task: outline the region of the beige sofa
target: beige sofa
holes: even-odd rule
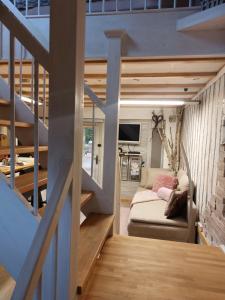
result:
[[[160,174],[172,174],[171,171],[163,169],[153,169],[149,168],[144,170],[142,176],[142,181],[133,199],[131,206],[128,224],[128,233],[130,236],[134,236],[159,239],[195,243],[195,224],[197,216],[197,212],[190,191],[190,187],[192,184],[188,178],[187,174],[181,169],[178,173],[178,190],[188,190],[187,215],[178,217],[169,220],[164,214],[167,202],[159,198],[155,192],[154,194],[151,190],[155,177]]]

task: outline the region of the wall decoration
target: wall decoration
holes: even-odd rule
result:
[[[163,115],[159,115],[157,116],[154,111],[153,114],[152,120],[155,124],[155,129],[156,127],[158,131],[168,159],[170,168],[175,172],[175,175],[178,171],[180,166],[180,150],[181,134],[183,115],[184,108],[177,108],[176,117],[176,130],[175,137],[173,137],[172,133],[172,129],[170,125],[169,132],[170,132],[169,137],[166,134],[166,122],[164,119]]]

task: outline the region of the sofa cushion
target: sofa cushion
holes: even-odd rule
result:
[[[156,178],[157,178],[158,175],[169,175],[173,176],[174,174],[171,170],[167,169],[159,168],[148,168],[147,171],[146,182],[145,187],[149,189],[152,189],[154,183]]]
[[[154,200],[156,201],[152,201],[140,203],[135,204],[131,209],[130,214],[130,219],[134,222],[139,222],[152,224],[169,226],[186,227],[187,227],[187,222],[184,217],[179,217],[172,219],[167,219],[167,218],[164,214],[167,203],[166,201],[162,200]]]
[[[145,188],[147,180],[147,176],[148,168],[145,168],[145,167],[141,169],[141,178],[140,187],[141,187]]]
[[[131,203],[131,207],[135,204],[140,203],[147,202],[151,201],[160,200],[156,193],[155,194],[152,190],[141,188],[139,188],[137,192],[135,194],[133,198]]]

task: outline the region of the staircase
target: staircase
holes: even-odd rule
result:
[[[86,285],[92,269],[104,243],[112,227],[113,221],[113,216],[100,214],[90,214],[81,226],[80,237],[79,260],[79,272],[77,292],[81,294]],[[19,193],[24,196],[28,195],[32,195],[34,188],[34,172],[32,166],[29,171],[24,174],[22,174],[15,178],[15,186],[17,191],[17,195],[13,195],[16,199],[18,202],[20,197]],[[3,289],[11,290],[11,292],[15,285],[12,279],[3,268],[0,271],[0,278],[2,278]],[[48,177],[47,170],[40,168],[38,178],[38,186],[40,190],[47,187]],[[82,191],[80,202],[81,209],[92,200],[94,196],[94,192],[88,192]],[[15,149],[15,153],[19,155],[24,154],[34,154],[34,146],[17,146]],[[15,126],[24,129],[24,135],[26,135],[26,129],[32,128],[33,124],[19,121],[15,121]],[[6,156],[10,156],[10,147],[0,147],[0,160]],[[28,205],[30,211],[26,211],[29,213],[29,218],[35,220],[35,228],[38,224],[38,220],[34,219],[31,213],[32,209],[27,202],[23,209]],[[10,102],[1,98],[0,107],[10,107]],[[10,126],[10,119],[0,120],[0,126]],[[48,146],[39,146],[39,152],[48,152]],[[39,212],[43,217],[46,206],[39,209]],[[35,230],[30,233],[29,239],[31,242]],[[0,178],[8,188],[6,178]],[[20,270],[15,275],[12,271],[11,275],[16,279]],[[24,228],[30,227],[30,224],[26,224]],[[20,240],[24,240],[24,236],[20,236]],[[13,212],[8,211],[7,215]],[[8,192],[5,197],[9,197]],[[20,222],[17,216],[17,222]],[[14,193],[10,189],[10,193]],[[21,219],[25,217],[21,215]],[[9,257],[7,248],[7,256]],[[7,299],[6,295],[3,299]],[[25,199],[22,203],[25,204]],[[11,209],[14,210],[15,206]]]
[[[94,265],[108,236],[112,229],[113,221],[113,215],[96,214],[92,213],[87,216],[87,218],[81,226],[80,234],[79,257],[79,264],[77,293],[81,295],[85,288]],[[10,188],[6,178],[2,175],[0,179],[0,187],[4,186],[5,192],[5,200],[8,201],[10,193],[14,202],[5,214],[13,216],[13,212],[17,214],[16,218],[18,223],[22,222],[23,218],[23,233],[26,234],[26,228],[30,228],[30,219],[33,224],[33,230],[29,230],[29,236],[27,240],[31,241],[39,222],[32,214],[32,208],[24,197],[28,198],[33,194],[34,188],[34,171],[32,165],[24,174],[23,172],[17,177],[15,177],[15,193]],[[2,282],[2,290],[4,295],[2,299],[7,299],[7,295],[12,293],[15,286],[14,280],[11,277],[17,278],[21,267],[17,269],[17,273],[12,266],[10,267],[7,261],[11,260],[12,256],[16,256],[14,252],[15,246],[19,239],[22,241],[25,239],[24,235],[19,235],[16,243],[15,239],[11,245],[11,258],[9,252],[9,246],[6,244],[3,250],[2,248],[0,254],[5,251],[6,256],[4,264],[11,276],[2,268],[0,268],[0,285]],[[38,188],[41,190],[46,189],[48,181],[48,171],[40,167],[38,178]],[[95,196],[93,192],[82,191],[80,201],[80,206],[82,210],[93,198]],[[24,145],[15,147],[15,154],[20,155],[28,154],[33,156],[34,152],[34,146],[28,146]],[[16,120],[15,127],[24,128],[24,135],[26,135],[26,130],[33,128],[33,124]],[[0,148],[0,160],[7,156],[10,156],[10,147],[5,146]],[[1,99],[0,104],[1,111],[5,108],[10,109],[10,102],[7,100]],[[8,119],[0,120],[0,126],[10,127],[11,123],[8,114]],[[39,146],[39,152],[48,153],[48,145],[44,146]],[[39,208],[39,216],[43,217],[47,205]],[[19,212],[18,208],[22,203],[20,219],[18,218]],[[27,168],[22,167],[18,171],[22,171]],[[25,249],[28,250],[30,246],[30,242]],[[25,259],[26,251],[24,251],[23,260]],[[3,208],[2,202],[3,198],[1,196],[1,207]],[[0,227],[3,224],[1,216]],[[24,222],[26,218],[25,215],[27,215],[26,225]],[[8,175],[9,171],[3,172]],[[14,223],[12,219],[10,223]],[[2,262],[2,254],[1,257]]]
[[[16,86],[15,68],[16,64],[12,42],[16,38],[20,39],[24,47],[28,47],[34,41],[36,46],[40,48],[40,61],[49,72],[46,53],[37,37],[33,35],[32,28],[25,18],[18,14],[14,6],[10,4],[8,0],[3,0],[0,4],[0,20],[11,30],[10,61],[10,70],[7,80],[0,78],[0,128],[7,128],[10,133],[10,146],[0,146],[0,161],[10,156],[10,166],[0,166],[0,203],[1,207],[0,214],[0,236],[1,240],[0,257],[0,287],[7,292],[0,294],[0,299],[7,299],[8,295],[12,293],[16,282],[17,283],[13,299],[37,299],[37,293],[43,293],[41,280],[50,274],[50,283],[55,274],[44,269],[44,265],[48,263],[48,249],[55,246],[51,242],[54,232],[60,228],[60,214],[65,215],[66,201],[73,181],[79,180],[74,176],[82,172],[71,165],[67,172],[61,174],[55,174],[56,180],[52,176],[52,172],[48,173],[48,159],[52,154],[52,149],[48,145],[48,138],[52,133],[48,131],[43,115],[39,116],[38,101],[46,101],[39,93],[41,87],[40,78],[35,64],[36,69],[33,74],[33,91],[30,104],[25,103],[22,96]],[[75,260],[78,264],[74,293],[82,294],[86,286],[94,265],[108,236],[112,234],[112,230],[114,218],[112,213],[93,213],[98,210],[91,209],[92,202],[98,202],[98,191],[101,191],[101,198],[103,193],[100,187],[83,171],[85,179],[84,189],[79,196],[80,200],[76,207],[85,212],[86,218],[80,227],[79,232],[80,237]],[[34,163],[14,165],[17,156],[32,156]],[[47,202],[40,199],[40,191],[47,189]],[[31,46],[29,50],[37,61],[38,51]],[[21,34],[14,30],[14,24],[18,24],[22,29]],[[52,186],[53,181],[61,181],[58,185]],[[14,142],[17,137],[19,142],[18,147]],[[30,283],[36,275],[35,284]],[[90,191],[89,187],[94,187],[94,192]],[[76,241],[77,235],[70,238]],[[37,269],[42,276],[37,275]],[[49,282],[44,280],[43,285]],[[51,112],[49,112],[49,118],[51,118]],[[42,299],[54,299],[50,297]]]

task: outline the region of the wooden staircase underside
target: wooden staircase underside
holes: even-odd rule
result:
[[[220,249],[212,247],[190,244],[140,238],[120,236],[114,236],[107,240],[102,250],[102,254],[98,260],[94,269],[87,288],[80,300],[92,300],[96,299],[107,300],[122,300],[127,299],[138,300],[142,299],[163,300],[182,300],[186,299],[193,300],[225,300],[225,256]]]

